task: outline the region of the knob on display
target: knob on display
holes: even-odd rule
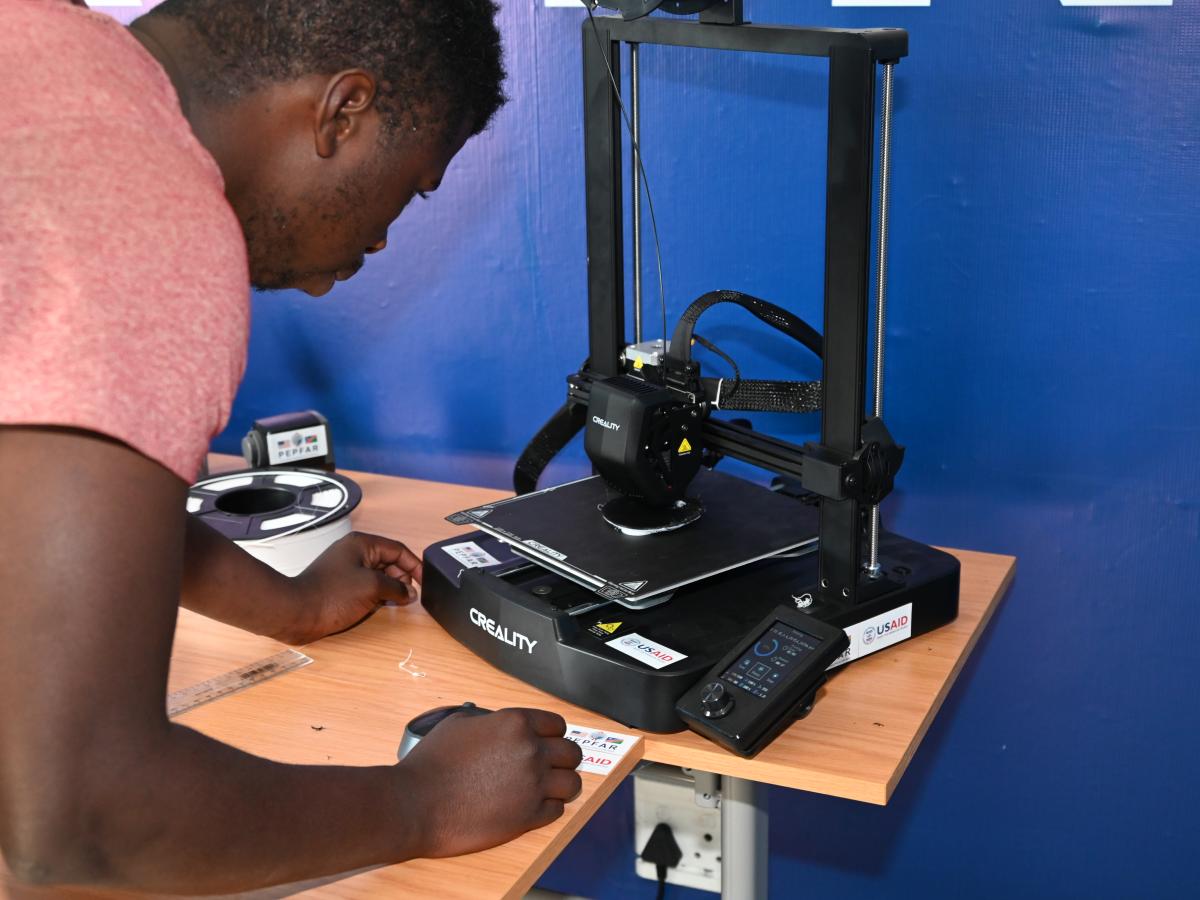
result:
[[[701,693],[701,706],[706,717],[713,718],[718,718],[726,715],[733,706],[734,702],[724,684],[718,681],[706,684]]]

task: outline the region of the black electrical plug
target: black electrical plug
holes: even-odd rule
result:
[[[682,860],[682,852],[673,835],[671,827],[665,823],[658,823],[653,831],[640,855],[642,860],[655,865],[658,882],[657,899],[661,900],[665,891],[667,870],[674,867]]]

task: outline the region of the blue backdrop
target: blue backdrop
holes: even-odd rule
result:
[[[1197,896],[1197,827],[1196,595],[1200,509],[1196,446],[1200,435],[1200,251],[1200,8],[1183,1],[1172,7],[1065,8],[1054,0],[934,1],[931,9],[831,9],[828,0],[746,0],[753,20],[843,26],[894,25],[911,29],[911,56],[897,68],[887,406],[890,428],[909,449],[900,489],[884,512],[891,527],[927,542],[1017,554],[1020,575],[886,809],[780,790],[772,793],[771,878],[775,896]],[[289,294],[257,297],[249,370],[221,448],[231,450],[254,416],[313,406],[331,417],[343,466],[496,486],[507,485],[515,455],[564,394],[564,378],[585,356],[579,10],[546,9],[534,0],[506,0],[502,15],[513,99],[490,131],[464,149],[440,192],[408,210],[361,275],[320,301]],[[815,62],[648,48],[643,53],[646,164],[658,207],[670,318],[708,288],[735,287],[785,303],[819,323],[823,230],[824,68]],[[597,896],[651,896],[652,886],[633,877],[630,795],[625,787],[545,877],[546,886]],[[813,365],[738,311],[708,313],[703,331],[737,358],[747,376],[815,375]],[[802,437],[812,421],[762,423],[775,431]],[[583,466],[577,449],[551,473],[560,480]]]

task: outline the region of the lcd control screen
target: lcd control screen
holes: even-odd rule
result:
[[[822,641],[816,637],[777,620],[741,657],[721,675],[722,679],[761,699],[766,699],[776,687],[782,683],[790,673],[802,666],[804,660],[821,646]]]

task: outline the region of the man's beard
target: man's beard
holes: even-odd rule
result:
[[[367,201],[367,192],[364,184],[347,181],[326,192],[305,197],[287,211],[271,198],[263,197],[252,203],[249,212],[241,220],[247,248],[251,286],[256,290],[266,291],[290,288],[318,277],[332,275],[329,270],[312,267],[312,260],[304,259],[299,244],[299,237],[302,232],[311,240],[318,235],[322,226],[330,229],[332,240],[336,242],[343,227],[363,209]]]
[[[281,290],[292,286],[310,274],[293,266],[281,265],[281,261],[294,261],[298,254],[295,227],[300,218],[299,209],[293,209],[290,215],[279,208],[264,204],[253,211],[241,222],[247,249],[251,287],[259,291]]]

